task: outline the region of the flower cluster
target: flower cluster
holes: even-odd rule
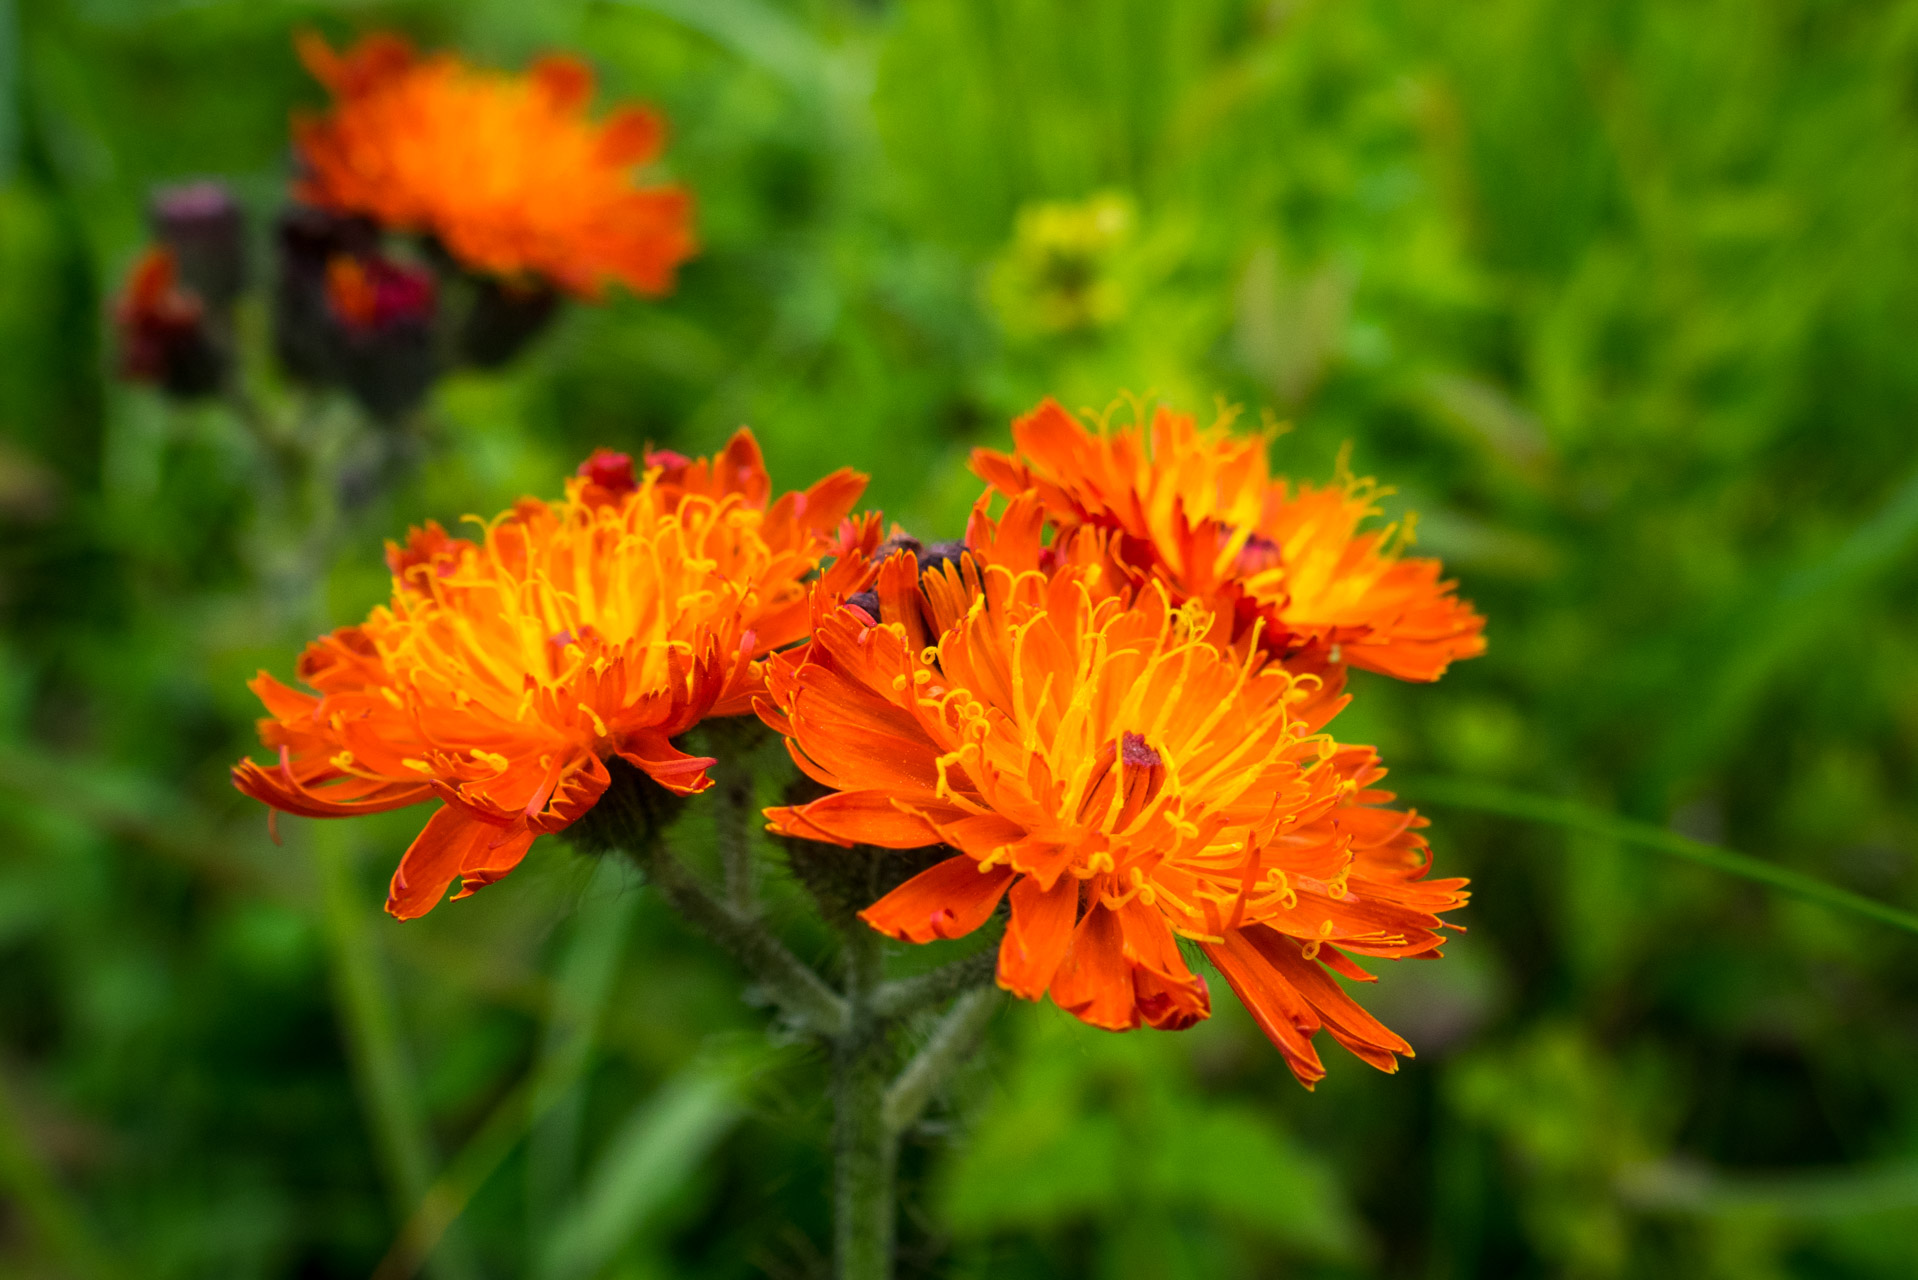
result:
[[[296,139],[307,173],[295,186],[299,199],[336,214],[361,214],[388,228],[430,233],[462,264],[500,277],[533,276],[581,296],[596,298],[610,281],[650,295],[670,290],[675,268],[693,252],[688,194],[676,185],[639,185],[632,175],[661,154],[666,130],[659,115],[643,107],[621,108],[599,123],[587,117],[595,82],[590,68],[570,57],[547,57],[520,77],[474,69],[448,53],[421,58],[399,37],[377,34],[340,55],[315,36],[300,41],[305,64],[338,100],[329,114],[296,122]]]
[[[847,520],[865,479],[847,470],[774,501],[756,442],[743,430],[718,458],[694,462],[670,453],[650,454],[640,474],[626,455],[601,452],[583,464],[558,503],[526,498],[464,540],[430,522],[387,550],[393,596],[362,624],[334,631],[305,650],[297,674],[317,695],[296,691],[262,672],[253,686],[270,713],[259,729],[276,762],[239,764],[234,774],[238,788],[284,812],[334,818],[441,801],[393,876],[388,910],[404,919],[427,913],[456,878],[464,896],[517,866],[537,835],[566,829],[590,809],[612,781],[607,762],[621,760],[672,793],[704,790],[711,758],[686,755],[672,741],[706,717],[746,714],[760,689],[764,656],[805,636],[808,578],[831,556],[820,590],[857,589],[877,538],[877,519]]]
[[[664,154],[665,122],[651,108],[629,104],[593,118],[594,76],[586,64],[569,57],[546,57],[522,75],[479,69],[448,53],[421,55],[397,35],[376,32],[340,53],[314,35],[299,40],[300,57],[334,99],[329,110],[296,116],[293,127],[297,171],[275,225],[274,349],[285,371],[303,385],[343,388],[379,423],[400,424],[420,405],[436,380],[453,367],[497,367],[515,356],[550,323],[565,297],[597,301],[616,285],[650,297],[670,293],[678,266],[695,253],[691,195],[681,186],[642,177]],[[116,312],[124,375],[186,398],[220,391],[235,367],[228,313],[244,282],[247,251],[239,204],[220,183],[200,182],[155,194],[156,245],[135,264]]]
[[[511,870],[538,835],[574,825],[631,769],[642,785],[686,795],[706,788],[712,760],[674,742],[704,718],[758,713],[816,787],[811,797],[765,811],[772,832],[821,845],[942,850],[945,855],[860,913],[877,931],[912,944],[965,936],[1004,911],[997,984],[1105,1029],[1184,1028],[1210,1015],[1210,991],[1189,956],[1204,955],[1308,1086],[1325,1074],[1313,1041],[1318,1031],[1388,1072],[1411,1046],[1366,1013],[1335,978],[1369,981],[1356,959],[1437,956],[1445,912],[1465,904],[1464,881],[1430,878],[1423,818],[1394,806],[1375,750],[1335,740],[1349,665],[1421,680],[1482,649],[1481,621],[1430,562],[1400,555],[1405,538],[1363,528],[1377,488],[1345,477],[1321,489],[1267,477],[1263,444],[1159,410],[1147,428],[1090,429],[1049,401],[1015,425],[1016,452],[975,456],[989,484],[960,543],[927,546],[850,514],[864,481],[846,471],[778,500],[749,433],[712,459],[594,454],[555,505],[527,498],[466,541],[430,524],[390,550],[392,603],[309,647],[298,668],[309,695],[261,674],[262,736],[278,761],[237,767],[239,788],[281,810],[322,818],[441,801],[393,877],[390,912],[423,915],[456,879],[462,896]]]
[[[980,473],[1012,498],[998,519],[978,505],[963,549],[924,567],[910,550],[883,563],[874,590],[842,606],[818,587],[812,641],[774,659],[760,715],[787,737],[795,762],[829,794],[768,813],[774,831],[804,839],[897,848],[944,845],[952,855],[873,904],[862,917],[888,936],[919,943],[971,933],[1010,901],[998,958],[998,984],[1024,999],[1050,998],[1092,1026],[1181,1028],[1209,1015],[1209,992],[1178,944],[1186,939],[1217,968],[1305,1084],[1325,1074],[1311,1039],[1319,1029],[1372,1065],[1389,1071],[1411,1047],[1364,1012],[1331,975],[1369,980],[1353,958],[1436,955],[1443,912],[1464,904],[1463,881],[1429,879],[1423,818],[1391,807],[1374,750],[1338,744],[1327,727],[1344,704],[1345,663],[1424,680],[1481,648],[1480,621],[1426,561],[1403,560],[1389,535],[1360,531],[1374,489],[1348,481],[1320,491],[1266,478],[1263,441],[1194,432],[1190,421],[1160,410],[1149,431],[1091,432],[1050,402],[1015,426],[1018,453],[977,455]]]
[[[1232,619],[1240,633],[1257,622],[1261,644],[1300,667],[1347,664],[1408,680],[1435,681],[1452,661],[1483,652],[1483,620],[1442,580],[1438,561],[1401,555],[1412,539],[1410,523],[1363,531],[1382,492],[1373,482],[1344,476],[1322,488],[1269,477],[1266,438],[1234,436],[1224,423],[1203,431],[1192,417],[1159,406],[1147,424],[1093,433],[1053,400],[1013,424],[1015,454],[976,450],[973,467],[991,486],[1008,497],[1032,491],[1062,534],[1098,529],[1113,534],[1122,571],[1139,580],[1156,580],[1180,600],[1197,599]]]

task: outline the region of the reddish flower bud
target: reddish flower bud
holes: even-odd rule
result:
[[[577,474],[588,481],[590,485],[606,491],[609,498],[617,498],[637,490],[638,486],[632,458],[628,455],[602,448],[596,450],[577,470]]]
[[[198,295],[179,286],[176,258],[168,248],[149,248],[130,271],[126,289],[114,308],[114,321],[120,340],[119,374],[127,380],[155,384],[174,396],[195,397],[216,391],[226,373],[227,356],[208,322],[205,304]]]

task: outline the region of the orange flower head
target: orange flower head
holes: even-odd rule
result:
[[[458,260],[475,270],[505,277],[535,275],[583,297],[597,297],[609,281],[654,296],[670,291],[676,266],[694,253],[688,193],[674,185],[639,185],[634,170],[656,159],[663,147],[665,125],[651,109],[627,106],[596,123],[586,112],[595,87],[591,69],[571,58],[549,57],[521,77],[476,69],[447,53],[421,57],[395,35],[370,35],[341,55],[311,34],[298,42],[302,59],[337,100],[329,113],[295,122],[296,143],[306,171],[296,188],[298,197],[335,213],[365,214],[389,228],[433,233]]]
[[[262,672],[251,686],[270,712],[259,731],[278,761],[237,765],[236,786],[280,811],[334,818],[436,800],[444,802],[406,853],[392,881],[387,910],[404,919],[428,912],[457,877],[463,897],[515,867],[537,834],[562,830],[588,812],[611,782],[607,762],[617,756],[672,792],[688,794],[707,788],[710,759],[683,754],[670,740],[706,717],[745,714],[763,683],[761,656],[804,637],[810,616],[805,581],[827,556],[837,556],[821,585],[841,591],[860,585],[879,535],[877,516],[847,520],[865,479],[845,470],[768,505],[769,486],[754,438],[743,429],[712,465],[732,481],[697,493],[665,483],[662,466],[637,475],[629,457],[602,451],[587,461],[556,504],[525,498],[468,541],[430,523],[387,551],[394,582],[390,603],[307,647],[297,674],[318,696],[294,690]]]
[[[1463,881],[1428,881],[1422,819],[1387,807],[1374,752],[1335,744],[1322,730],[1344,701],[1332,682],[1287,671],[1254,642],[1223,648],[1203,604],[1175,605],[1163,582],[1111,592],[1091,565],[1014,569],[1007,562],[1037,548],[1037,506],[1028,498],[1006,559],[983,562],[971,552],[922,576],[910,552],[886,560],[877,578],[877,611],[838,606],[818,591],[812,642],[771,662],[761,717],[783,733],[800,768],[832,792],[807,804],[767,810],[772,831],[817,841],[901,848],[946,844],[958,852],[874,903],[862,917],[878,931],[913,943],[962,936],[981,926],[1010,894],[1010,918],[998,955],[998,984],[1026,1000],[1043,996],[1102,1029],[1183,1028],[1210,1015],[1208,987],[1187,965],[1176,939],[1193,940],[1218,967],[1308,1086],[1325,1073],[1310,1039],[1321,1027],[1367,1062],[1390,1071],[1409,1046],[1366,1014],[1326,972],[1366,978],[1350,957],[1436,954],[1440,912],[1464,904]]]
[[[1178,600],[1200,599],[1241,627],[1259,620],[1264,644],[1308,669],[1344,663],[1408,680],[1435,681],[1452,661],[1483,652],[1483,620],[1442,576],[1439,561],[1402,555],[1411,540],[1410,524],[1365,530],[1382,492],[1372,481],[1342,475],[1329,486],[1296,485],[1269,475],[1264,436],[1235,437],[1223,423],[1202,431],[1193,418],[1158,406],[1149,422],[1093,431],[1049,399],[1013,424],[1015,452],[974,451],[974,471],[1005,496],[1036,491],[1048,517],[1062,532],[1088,526],[1112,532],[1114,554],[1136,574],[1162,581]]]

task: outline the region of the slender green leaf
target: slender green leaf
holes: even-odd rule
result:
[[[1828,908],[1854,913],[1912,933],[1918,933],[1918,914],[1865,897],[1803,873],[1575,802],[1536,795],[1479,780],[1432,778],[1394,781],[1399,791],[1409,799],[1555,825],[1607,837],[1746,879]]]
[[[578,1202],[550,1236],[541,1273],[551,1280],[571,1280],[596,1274],[668,1201],[702,1159],[739,1117],[745,1063],[702,1061],[687,1069],[634,1110],[609,1142]]]
[[[333,965],[335,991],[359,1085],[396,1206],[404,1216],[429,1195],[435,1157],[414,1069],[399,1027],[400,1016],[372,929],[367,924],[353,873],[356,833],[344,822],[320,821],[309,823],[323,898],[322,921]],[[469,1258],[456,1245],[435,1260],[435,1274],[451,1280],[476,1274]]]

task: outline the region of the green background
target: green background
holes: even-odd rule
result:
[[[17,1276],[366,1276],[430,1182],[436,1208],[465,1207],[430,1267],[440,1277],[809,1277],[824,1273],[826,1111],[816,1057],[767,1040],[733,970],[629,876],[544,844],[506,882],[405,926],[378,914],[383,882],[422,815],[285,827],[282,847],[224,772],[251,744],[253,670],[289,675],[299,642],[381,598],[381,538],[545,493],[594,445],[710,450],[750,422],[785,488],[847,463],[873,474],[870,500],[923,537],[952,536],[977,491],[963,460],[1043,394],[1101,409],[1123,390],[1295,424],[1272,449],[1278,469],[1322,480],[1345,443],[1489,618],[1490,652],[1429,688],[1359,676],[1339,737],[1378,743],[1400,778],[1482,778],[1626,815],[1918,907],[1918,817],[1918,4],[1835,0],[1177,0],[669,0],[300,5],[257,0],[0,0],[0,1271]],[[1918,1257],[1918,951],[1911,936],[1591,836],[1430,805],[1439,868],[1474,878],[1467,933],[1440,963],[1391,965],[1362,998],[1420,1052],[1391,1078],[1328,1046],[1329,1079],[1304,1093],[1216,979],[1217,1016],[1189,1033],[1106,1036],[1045,1006],[1015,1008],[905,1153],[903,1276],[1909,1277]],[[579,306],[508,372],[442,383],[411,478],[308,538],[331,494],[279,492],[238,418],[114,383],[102,317],[143,233],[149,184],[217,174],[243,193],[261,253],[288,172],[287,113],[322,102],[290,51],[302,25],[342,37],[386,25],[500,66],[571,48],[602,73],[602,97],[655,101],[673,122],[667,168],[696,192],[702,251],[669,299]],[[776,915],[808,955],[828,944],[781,880]],[[302,427],[321,448],[348,448],[351,415],[327,403]],[[1085,233],[1095,206],[1121,210],[1111,235]]]

